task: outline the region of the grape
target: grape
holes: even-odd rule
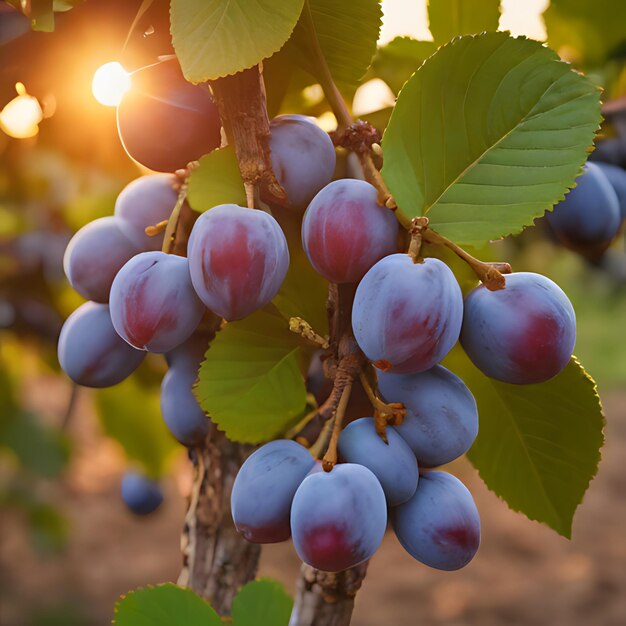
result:
[[[476,287],[466,298],[461,343],[470,359],[486,375],[501,381],[516,384],[527,384],[544,382],[560,373],[570,360],[576,339],[576,322],[574,309],[564,292],[550,279],[534,273],[519,272],[506,276],[506,289],[491,292],[483,286]]]
[[[276,440],[264,445],[253,453],[245,462],[236,477],[231,496],[231,511],[236,528],[247,540],[256,543],[272,543],[284,541],[290,537],[290,512],[294,495],[304,478],[315,465],[315,461],[306,448],[290,440]]]
[[[568,248],[593,258],[605,251],[616,235],[621,224],[619,201],[615,191],[598,165],[594,163],[586,163],[583,174],[576,179],[577,185],[566,195],[565,199],[554,207],[553,212],[546,212],[546,218],[554,234],[560,243]]]
[[[72,238],[67,246],[63,260],[64,271],[71,285],[79,294],[88,299],[101,303],[107,303],[109,299],[110,288],[117,273],[126,262],[139,252],[133,244],[123,233],[120,227],[120,222],[113,216],[97,219],[80,229]]]
[[[394,428],[408,444],[417,458],[420,467],[434,467],[448,463],[462,455],[470,448],[478,433],[478,416],[476,403],[470,391],[460,378],[441,366],[436,366],[431,369],[417,374],[398,374],[379,372],[378,377],[379,390],[386,401],[404,403],[406,411],[404,422]]]
[[[188,447],[193,447],[201,444],[205,439],[209,431],[210,424],[209,420],[197,401],[193,393],[192,388],[198,377],[199,367],[208,346],[206,339],[194,334],[185,342],[166,355],[169,365],[169,369],[162,382],[160,399],[162,416],[172,435],[182,444]]]
[[[274,218],[264,212],[228,204],[216,207],[202,214],[194,225],[189,241],[189,265],[192,283],[199,297],[210,310],[229,321],[241,319],[269,303],[277,293],[286,275],[289,264],[289,255],[286,239],[280,227]]]
[[[204,312],[204,308],[194,292],[190,279],[187,259],[159,252],[144,252],[134,257],[120,270],[112,285],[110,301],[111,317],[115,328],[119,335],[136,348],[158,353],[170,351],[188,338],[198,326]]]
[[[134,349],[119,337],[112,324],[108,305],[88,302],[81,306],[69,316],[62,328],[58,345],[58,358],[62,369],[75,383],[83,386],[101,388],[115,385],[127,378],[140,364],[145,356],[144,352]]]
[[[122,477],[121,488],[122,499],[133,514],[142,516],[147,515],[155,511],[161,504],[163,500],[163,495],[160,487],[158,483],[140,474],[133,472],[128,472]]]
[[[163,242],[163,234],[152,236],[146,235],[145,228],[163,221],[168,220],[176,204],[178,195],[174,188],[176,176],[162,173],[143,176],[132,181],[123,189],[116,200],[114,212],[119,221],[120,227],[124,233],[140,251],[154,251],[161,250]]]
[[[468,564],[477,552],[480,542],[480,518],[471,494],[460,480],[449,474],[439,471],[429,471],[421,476],[415,495],[407,502],[392,510],[390,516],[393,528],[402,546],[417,560],[431,567],[449,571],[459,569]]]
[[[413,495],[418,483],[418,468],[415,456],[408,445],[393,427],[387,427],[386,432],[388,443],[384,442],[376,432],[374,419],[370,417],[364,417],[352,422],[341,432],[338,447],[342,459],[350,463],[356,463],[364,466],[371,470],[379,481],[384,491],[388,505],[394,506],[406,501]]]
[[[287,193],[290,208],[304,209],[316,193],[331,181],[334,173],[336,158],[334,146],[327,133],[320,129],[312,119],[301,115],[282,115],[271,120],[270,129],[271,133],[270,144],[272,165],[278,181]]]
[[[398,222],[393,213],[377,203],[377,190],[368,182],[352,179],[333,181],[318,193],[307,208],[302,225],[302,241],[305,252],[315,270],[331,282],[340,283],[358,282],[373,265],[382,258],[397,251]]]
[[[428,370],[444,358],[457,341],[461,326],[463,311],[463,301],[460,288],[451,270],[440,259],[428,258],[422,263],[415,264],[407,254],[393,254],[376,263],[363,278],[357,289],[353,307],[352,322],[356,340],[367,357],[380,369],[401,373],[414,373]]]
[[[173,59],[139,69],[132,74],[132,87],[124,96],[117,110],[118,131],[124,147],[129,156],[149,169],[161,172],[170,172],[186,167],[188,163],[216,149],[221,143],[220,121],[218,112],[207,87],[189,84],[184,78],[177,61]]]
[[[620,167],[605,163],[600,163],[597,164],[606,177],[608,179],[617,195],[620,207],[620,215],[622,220],[626,219],[626,171]]]
[[[294,495],[291,513],[291,530],[295,549],[302,561],[322,571],[338,572],[359,564],[371,558],[382,542],[386,527],[387,513],[385,497],[382,487],[372,472],[362,465],[348,463],[335,466],[331,472],[316,472],[306,477]]]

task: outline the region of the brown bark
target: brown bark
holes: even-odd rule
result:
[[[302,565],[300,580],[289,626],[349,626],[353,610],[356,595],[361,586],[366,574],[368,564],[367,562],[337,574],[322,572],[307,565]]]
[[[213,428],[202,448],[191,451],[195,474],[190,503],[181,540],[181,547],[183,555],[183,566],[178,583],[191,588],[201,596],[207,599],[220,615],[229,615],[232,601],[240,587],[255,578],[260,554],[260,546],[246,542],[235,529],[230,513],[230,497],[235,477],[250,448],[230,441],[219,431]]]

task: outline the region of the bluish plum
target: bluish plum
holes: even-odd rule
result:
[[[171,352],[166,355],[169,365],[169,369],[162,381],[161,388],[160,402],[162,416],[172,435],[182,444],[188,447],[193,447],[199,445],[205,440],[210,428],[210,421],[198,403],[191,389],[197,380],[199,367],[207,348],[207,340],[194,334],[188,340]]]
[[[272,119],[270,126],[270,143],[272,166],[278,180],[288,195],[288,203],[291,208],[304,210],[315,194],[332,180],[336,161],[335,149],[329,136],[310,118],[300,115],[283,115]]]
[[[130,344],[138,349],[161,353],[170,351],[190,337],[198,325],[205,310],[192,287],[187,259],[159,252],[144,252],[131,259],[120,271],[113,282],[110,299],[111,318],[118,334]]]
[[[626,143],[622,138],[615,137],[601,141],[596,144],[595,149],[589,156],[589,160],[598,163],[602,162],[612,164],[621,167],[626,167]]]
[[[447,473],[439,471],[429,471],[421,476],[419,484],[413,497],[407,502],[393,509],[390,514],[393,528],[400,542],[407,552],[417,560],[433,568],[450,571],[460,569],[469,563],[477,552],[480,542],[480,519],[476,506],[470,493],[460,480]]]
[[[157,224],[168,219],[176,205],[178,194],[174,187],[177,178],[173,175],[161,173],[143,176],[132,181],[123,189],[116,200],[114,214],[118,218],[120,227],[124,233],[140,251],[154,251],[161,250],[163,242],[163,234],[148,236],[145,232],[146,227]]]
[[[62,369],[75,383],[83,386],[99,388],[113,386],[127,378],[142,362],[145,353],[132,347],[119,336],[113,327],[108,305],[88,302],[74,311],[67,319],[61,331],[58,344],[58,358]]]
[[[173,172],[219,147],[221,140],[221,124],[218,112],[207,87],[188,83],[184,78],[177,60],[171,59],[147,66],[132,73],[132,87],[124,96],[117,110],[118,133],[128,155],[149,169],[161,172]]]
[[[347,463],[334,466],[331,472],[318,472],[310,474],[301,484],[294,497],[291,512],[291,530],[295,549],[302,561],[322,571],[335,572],[342,571],[365,561],[372,557],[382,542],[387,522],[387,510],[384,492],[378,480],[370,470],[360,464]]]
[[[349,463],[356,463],[364,466],[371,470],[379,481],[383,489],[389,506],[394,506],[406,501],[413,495],[417,486],[419,477],[417,460],[409,446],[394,428],[389,426],[386,430],[387,443],[377,434],[374,419],[370,417],[364,417],[356,420],[347,425],[341,433],[339,438],[338,449],[342,459]]]
[[[479,423],[476,403],[470,391],[461,379],[442,366],[436,366],[431,369],[417,374],[398,374],[378,372],[378,383],[380,392],[387,402],[399,402],[405,404],[406,414],[403,423],[394,428],[408,444],[417,458],[420,467],[434,467],[448,463],[465,453],[470,447],[477,436]]]
[[[585,165],[583,173],[576,180],[577,185],[566,196],[564,200],[555,206],[553,210],[546,213],[546,218],[555,236],[562,245],[591,258],[596,257],[606,250],[616,235],[621,223],[619,200],[615,191],[599,166],[590,162]]]
[[[101,303],[107,303],[109,299],[110,289],[115,276],[124,264],[140,251],[123,233],[120,227],[120,221],[111,216],[94,220],[79,230],[72,238],[67,246],[63,260],[63,265],[66,276],[71,285],[79,294],[88,299]]]
[[[597,164],[611,184],[617,195],[620,207],[620,214],[622,220],[626,219],[626,171],[620,167],[611,164],[599,162]]]
[[[128,472],[122,477],[121,488],[121,494],[124,502],[132,513],[140,516],[144,516],[154,512],[162,504],[163,498],[163,494],[161,488],[158,483],[141,474],[133,472]]]
[[[287,540],[290,535],[290,513],[294,496],[303,480],[315,465],[315,461],[306,448],[291,440],[276,440],[264,445],[254,452],[243,464],[235,480],[231,497],[231,512],[237,530],[249,541],[255,543],[273,543]]]
[[[307,208],[302,222],[302,243],[308,258],[315,270],[331,282],[340,283],[358,282],[375,263],[384,257],[395,252],[397,248],[398,222],[393,212],[378,204],[377,191],[372,185],[364,181],[353,179],[342,179],[330,183],[317,194]]]
[[[276,220],[265,212],[229,204],[218,206],[202,214],[193,227],[188,246],[189,268],[193,285],[199,297],[210,310],[229,321],[241,319],[269,303],[277,293],[286,275],[289,265],[289,253],[285,236]]]
[[[463,315],[463,300],[460,288],[452,272],[444,262],[434,258],[428,258],[416,265],[407,254],[393,254],[382,259],[371,268],[359,284],[354,301],[352,320],[355,337],[363,352],[379,369],[396,373],[414,373],[424,371],[439,363],[452,348],[458,339]]]
[[[519,272],[506,276],[506,289],[491,292],[481,284],[466,297],[461,342],[465,351],[474,364],[489,377],[513,384],[528,384],[544,382],[559,374],[568,363],[572,355],[576,338],[576,321],[574,309],[566,295],[554,282],[544,276],[535,273]]]

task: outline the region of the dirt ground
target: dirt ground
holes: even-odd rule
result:
[[[594,480],[576,518],[571,542],[511,511],[481,484],[471,467],[463,460],[453,469],[474,493],[482,518],[482,546],[475,560],[461,572],[445,573],[431,570],[410,559],[390,533],[370,565],[369,573],[356,605],[352,626],[473,626],[518,625],[531,626],[624,626],[626,616],[626,393],[612,392],[603,398],[608,419],[607,442],[598,477]],[[56,495],[71,524],[70,544],[60,556],[44,558],[33,553],[20,518],[9,514],[0,523],[0,626],[103,626],[110,623],[115,600],[125,591],[145,584],[176,580],[180,564],[178,537],[184,514],[184,493],[190,481],[189,467],[183,457],[176,475],[165,484],[167,497],[163,508],[151,518],[138,520],[125,511],[117,492],[124,461],[114,444],[99,437],[87,403],[83,401],[70,431],[77,443],[77,454],[63,484],[56,487]],[[259,575],[279,579],[292,593],[299,563],[289,543],[265,548]],[[55,620],[50,614],[51,606],[59,615]]]

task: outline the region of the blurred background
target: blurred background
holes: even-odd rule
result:
[[[124,70],[93,77],[102,64],[116,61],[129,72],[172,52],[168,33],[168,2],[143,3],[139,0],[90,0],[58,3],[59,11],[54,33],[31,32],[27,18],[0,1],[0,626],[93,626],[110,623],[116,598],[133,587],[176,579],[180,568],[179,536],[192,477],[185,451],[170,437],[159,416],[158,389],[166,364],[151,355],[133,378],[110,390],[75,390],[58,369],[55,344],[64,319],[82,301],[64,280],[62,254],[71,234],[93,219],[112,214],[115,198],[126,183],[144,172],[125,155],[117,134],[114,103],[126,77]],[[514,513],[485,488],[465,459],[451,468],[474,493],[483,521],[483,544],[472,565],[457,573],[440,573],[414,563],[390,533],[372,563],[352,621],[355,626],[433,624],[460,625],[621,625],[626,623],[626,475],[622,468],[626,447],[626,257],[622,235],[600,261],[593,264],[553,243],[542,223],[514,241],[499,242],[486,254],[511,261],[515,270],[539,271],[556,281],[572,299],[578,318],[577,354],[598,383],[607,415],[606,444],[599,472],[576,516],[572,541],[565,540],[547,528]],[[119,496],[121,474],[134,466],[163,482],[166,500],[155,514],[142,520],[129,514]],[[400,34],[430,41],[425,0],[385,0],[381,46]],[[546,32],[542,16],[548,0],[504,1],[500,29],[545,41]],[[369,77],[354,95],[353,110],[383,128],[395,92],[382,79]],[[260,573],[277,579],[292,593],[300,564],[290,544],[265,548]],[[589,70],[610,100],[624,95],[626,26],[623,22],[622,53],[611,54]],[[311,112],[332,128],[332,117],[305,75],[296,77],[280,111]],[[575,49],[558,50],[567,59],[584,62]],[[602,132],[606,137],[615,132],[607,123]]]

